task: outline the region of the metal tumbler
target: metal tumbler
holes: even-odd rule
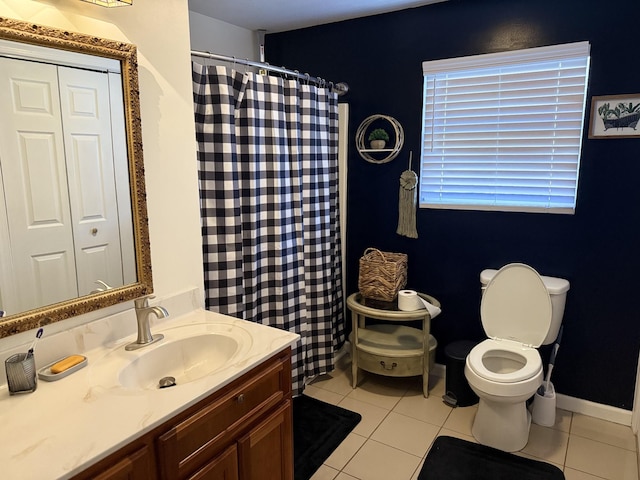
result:
[[[8,388],[10,395],[25,393],[29,393],[35,391],[37,387],[37,379],[34,354],[31,352],[15,354],[6,359],[5,364]]]

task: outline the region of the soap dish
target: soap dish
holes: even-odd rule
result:
[[[85,357],[83,361],[71,367],[64,371],[57,374],[52,373],[50,369],[54,365],[68,356],[65,356],[45,366],[38,370],[38,376],[41,380],[51,382],[59,380],[81,369],[87,365],[88,359]]]

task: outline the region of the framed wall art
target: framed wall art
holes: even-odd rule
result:
[[[589,130],[588,138],[592,139],[611,138],[640,138],[640,126],[638,125],[640,118],[640,94],[623,95],[592,96]]]

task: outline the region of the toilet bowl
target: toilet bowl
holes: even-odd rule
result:
[[[516,263],[507,265],[498,271],[482,271],[481,280],[487,283],[481,300],[481,318],[485,332],[489,338],[472,349],[465,361],[465,376],[471,388],[479,396],[479,404],[471,432],[479,443],[510,452],[521,450],[527,444],[531,419],[525,402],[534,395],[543,380],[543,366],[537,347],[555,340],[562,320],[566,294],[569,288],[569,281],[550,277],[542,277],[532,268],[523,264]]]

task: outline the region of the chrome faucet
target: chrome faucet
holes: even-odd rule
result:
[[[163,339],[164,335],[160,334],[152,335],[150,329],[149,315],[153,313],[158,318],[164,318],[169,315],[168,311],[163,307],[159,306],[149,306],[148,301],[156,297],[152,295],[147,295],[134,300],[138,331],[138,335],[136,341],[126,345],[125,350],[129,351],[141,348]]]

